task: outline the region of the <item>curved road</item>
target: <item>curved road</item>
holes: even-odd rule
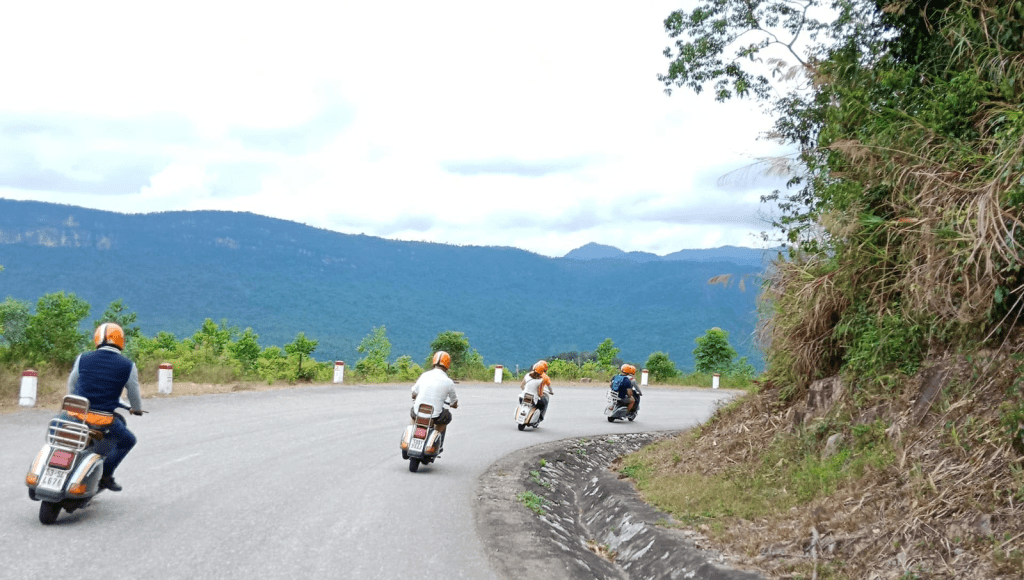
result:
[[[128,419],[140,442],[117,473],[123,493],[102,492],[87,509],[62,515],[52,527],[38,523],[38,503],[28,499],[23,477],[43,439],[49,411],[27,410],[0,416],[0,474],[0,578],[54,578],[60,576],[123,578],[396,578],[421,574],[473,579],[496,578],[474,528],[471,508],[479,477],[496,459],[521,448],[564,438],[612,433],[685,429],[705,420],[730,391],[647,388],[637,422],[608,424],[603,413],[605,387],[558,387],[542,428],[519,433],[512,419],[519,385],[459,384],[459,401],[441,458],[413,475],[397,447],[410,407],[409,386],[325,386],[188,397],[146,399],[143,406],[152,413]]]

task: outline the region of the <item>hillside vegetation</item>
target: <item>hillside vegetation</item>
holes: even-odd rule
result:
[[[816,20],[818,2],[750,2],[715,0],[668,17],[665,28],[676,41],[665,83],[698,90],[713,85],[716,98],[755,97],[777,114],[774,136],[797,147],[798,157],[788,161],[792,188],[769,199],[778,209],[776,225],[791,247],[764,287],[763,329],[768,367],[758,392],[724,409],[698,431],[630,458],[620,467],[654,503],[674,513],[678,524],[699,527],[716,545],[745,556],[747,563],[779,578],[1019,578],[1024,576],[1024,336],[1022,332],[1024,235],[1024,2],[1000,0],[881,3],[840,0],[828,20]],[[775,74],[763,74],[757,63],[771,65]]]
[[[374,327],[386,327],[395,352],[423,361],[429,344],[439,332],[463,331],[488,364],[524,367],[552,353],[588,350],[611,336],[624,359],[641,363],[654,351],[667,351],[683,368],[692,368],[693,341],[714,326],[728,331],[737,350],[760,369],[763,358],[752,337],[756,324],[756,280],[764,268],[746,263],[669,260],[640,263],[619,259],[584,260],[546,257],[513,248],[457,246],[387,240],[359,235],[346,235],[246,213],[218,212],[176,212],[128,215],[63,205],[0,200],[0,299],[8,297],[33,303],[48,292],[71,292],[97,309],[120,299],[138,314],[138,323],[145,336],[167,331],[182,340],[208,319],[255,331],[264,345],[285,345],[301,331],[319,343],[314,355],[321,360],[358,360],[357,345]],[[735,276],[735,284],[708,284],[708,280],[723,273]],[[760,252],[748,249],[746,260]]]

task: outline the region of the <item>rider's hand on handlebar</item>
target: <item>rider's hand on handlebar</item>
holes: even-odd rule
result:
[[[451,408],[458,408],[458,403],[457,401],[451,404]]]
[[[142,410],[131,409],[130,412],[132,415],[141,416],[141,415],[146,412]]]

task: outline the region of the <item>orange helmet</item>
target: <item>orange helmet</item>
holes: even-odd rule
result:
[[[545,360],[541,360],[533,365],[532,370],[538,373],[544,374],[549,368],[549,364]]]
[[[94,341],[96,348],[107,346],[113,346],[123,351],[125,343],[125,335],[122,327],[115,323],[103,323],[94,331]]]
[[[620,369],[623,374],[634,375],[636,372],[636,367],[630,364],[623,364]]]
[[[433,355],[432,362],[433,365],[439,365],[443,366],[446,371],[450,369],[451,363],[451,357],[447,352],[443,351],[438,351]]]

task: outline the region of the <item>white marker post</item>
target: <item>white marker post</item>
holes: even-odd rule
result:
[[[649,373],[648,369],[642,369],[641,374],[641,386],[647,386],[648,384]]]
[[[718,389],[720,385],[720,373],[713,373],[712,378],[712,388],[714,389]]]
[[[173,364],[169,363],[162,363],[159,365],[158,376],[158,392],[161,394],[171,394],[173,389]]]
[[[36,400],[38,380],[38,373],[34,370],[27,370],[23,372],[20,387],[20,394],[19,405],[25,407],[31,407],[35,406]]]
[[[344,361],[336,361],[334,369],[333,383],[337,384],[343,382],[344,372]]]
[[[503,378],[503,365],[496,365],[495,369],[494,382],[497,383],[501,383]]]

